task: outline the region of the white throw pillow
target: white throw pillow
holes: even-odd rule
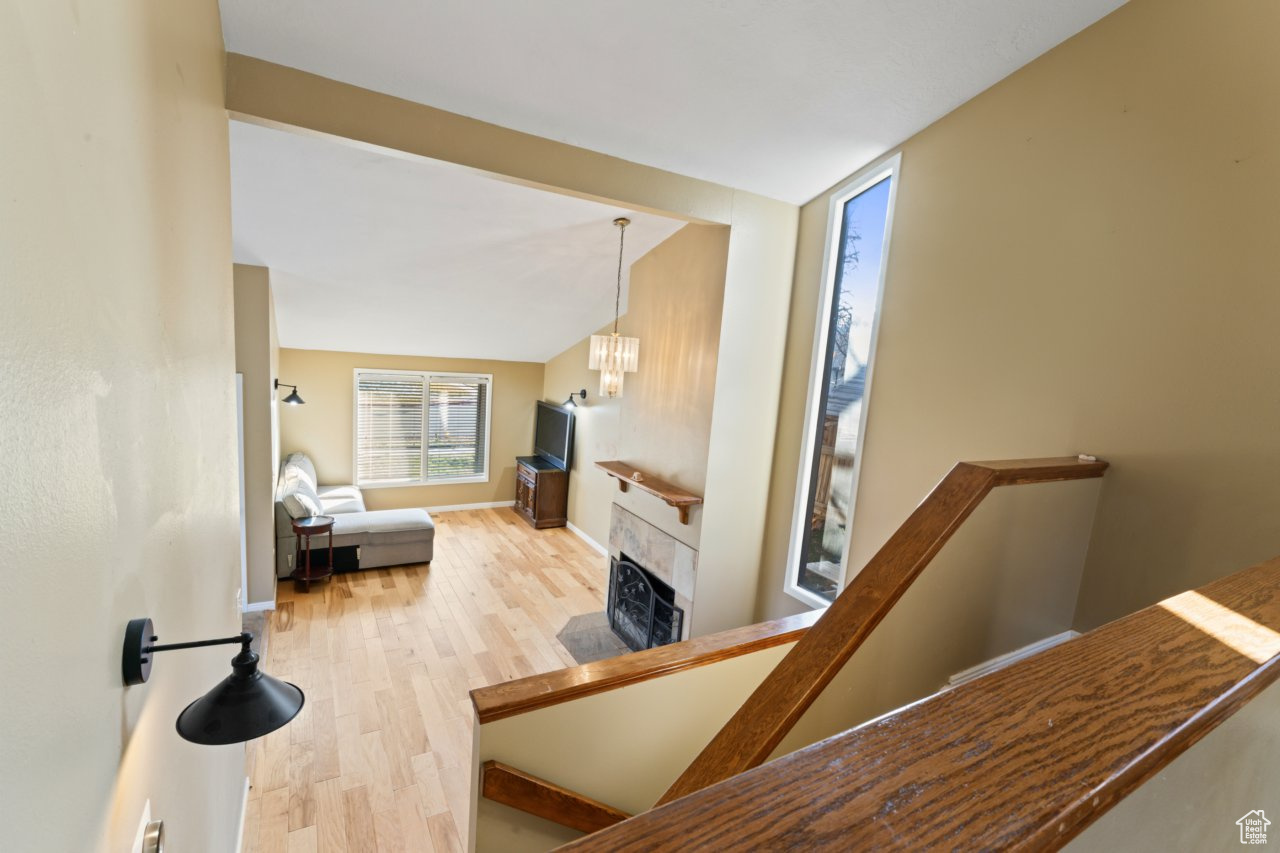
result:
[[[303,481],[299,480],[294,482],[286,491],[282,498],[283,505],[291,517],[295,519],[313,516],[322,515],[322,506],[316,493]]]

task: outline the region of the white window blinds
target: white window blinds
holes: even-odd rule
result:
[[[395,485],[427,483],[464,479],[487,479],[487,443],[489,428],[489,378],[425,373],[356,371],[356,458],[357,482],[362,485]]]
[[[427,479],[471,477],[483,474],[485,470],[487,420],[487,382],[472,378],[451,378],[432,376],[429,382],[428,454]]]
[[[357,381],[357,461],[358,483],[409,483],[422,481],[422,442],[425,389],[424,377],[415,375],[393,375],[359,374]]]

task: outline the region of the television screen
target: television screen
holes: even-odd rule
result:
[[[534,450],[537,455],[558,467],[566,469],[571,466],[572,458],[574,416],[572,410],[544,402],[538,402]]]

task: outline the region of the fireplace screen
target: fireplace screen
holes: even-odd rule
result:
[[[674,589],[633,562],[624,553],[620,559],[611,558],[611,565],[608,612],[611,629],[632,649],[637,651],[667,644],[681,639],[683,610],[674,604]]]

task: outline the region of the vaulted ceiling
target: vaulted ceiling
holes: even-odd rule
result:
[[[794,203],[804,202],[1115,8],[1122,0],[650,0],[377,0],[220,0],[227,49],[533,134]],[[627,265],[679,228],[681,222],[519,186],[438,163],[398,158],[323,140],[232,122],[233,224],[236,260],[272,267],[281,343],[293,347],[542,361],[602,326],[612,317],[616,238],[611,219],[629,214]]]
[[[619,234],[611,221],[621,214],[633,219],[626,231],[624,277],[629,265],[685,224],[679,221],[512,184],[447,165],[394,157],[313,137],[231,122],[233,236],[235,261],[270,267],[281,345],[288,347],[426,356],[544,361],[597,330],[613,317]]]

